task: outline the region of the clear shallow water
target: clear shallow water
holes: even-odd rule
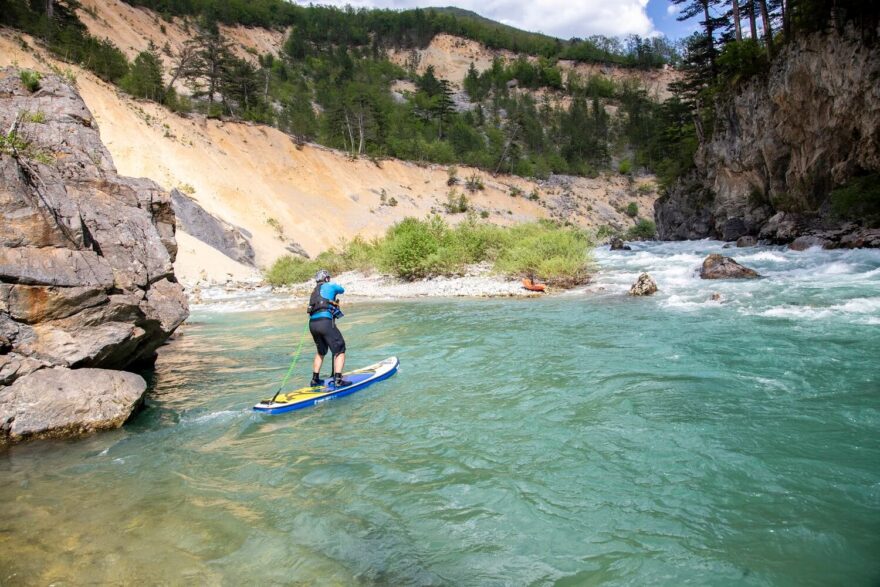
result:
[[[756,282],[705,282],[693,277],[693,270],[719,242],[643,245],[631,253],[596,252],[602,268],[588,294],[576,293],[540,300],[454,300],[364,303],[349,306],[342,326],[357,365],[397,354],[404,365],[398,375],[359,394],[303,412],[265,418],[249,410],[280,381],[304,321],[301,309],[254,312],[197,311],[178,339],[163,349],[147,409],[123,429],[75,442],[30,443],[0,455],[0,584],[92,583],[574,585],[618,584],[711,585],[877,585],[880,575],[880,251],[791,253],[771,248],[726,251],[768,277]],[[635,299],[622,295],[641,270],[651,271],[662,291],[652,298]],[[707,301],[712,292],[722,293],[722,303]]]

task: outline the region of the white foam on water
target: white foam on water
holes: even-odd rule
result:
[[[226,410],[207,413],[192,417],[184,416],[179,422],[180,425],[191,425],[202,424],[215,421],[219,421],[222,422],[230,420],[249,412]]]
[[[734,257],[737,261],[742,263],[755,262],[763,262],[786,263],[790,262],[789,258],[779,252],[773,251],[761,251],[748,255]]]
[[[757,312],[752,315],[780,318],[805,319],[820,319],[829,317],[834,314],[829,308],[818,308],[806,306],[780,306]]]
[[[864,314],[875,313],[880,315],[880,297],[874,297],[870,298],[854,298],[844,303],[831,306],[831,310],[849,313]]]

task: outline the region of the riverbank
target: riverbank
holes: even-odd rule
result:
[[[492,272],[488,264],[469,266],[461,276],[428,278],[420,280],[408,281],[379,273],[346,272],[332,278],[346,288],[344,304],[380,300],[399,300],[423,298],[506,298],[513,297],[522,298],[552,295],[554,290],[544,293],[538,293],[526,290],[520,280],[512,280]],[[192,307],[210,311],[233,311],[282,309],[303,306],[315,285],[312,281],[286,286],[272,287],[259,278],[254,278],[219,284],[200,282],[189,285],[186,289]]]

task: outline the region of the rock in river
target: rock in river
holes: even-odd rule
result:
[[[740,279],[744,278],[748,279],[761,277],[758,273],[752,269],[742,266],[733,259],[719,254],[710,254],[703,262],[700,272],[701,279]]]
[[[76,90],[56,76],[44,76],[35,92],[24,87],[15,68],[0,69],[0,128],[21,138],[14,148],[0,153],[0,387],[0,418],[7,432],[0,440],[103,428],[123,422],[143,393],[142,379],[132,374],[105,372],[151,362],[158,348],[189,314],[185,294],[175,278],[172,264],[176,255],[175,217],[169,195],[151,180],[120,177],[98,133],[96,122]],[[73,406],[72,416],[48,416],[60,403]],[[43,393],[31,392],[46,384]],[[108,401],[117,407],[107,412]],[[80,373],[82,367],[99,368]]]
[[[85,434],[96,430],[117,428],[123,424],[140,403],[146,389],[146,383],[142,377],[133,373],[101,369],[69,369],[60,367],[37,371],[16,380],[11,386],[0,388],[0,442],[13,442],[35,437],[59,437]]]
[[[658,290],[656,283],[650,275],[646,273],[642,273],[631,287],[629,294],[633,296],[648,296],[657,292]]]
[[[610,242],[610,250],[614,251],[615,250],[631,250],[631,247],[626,244],[622,239],[618,238],[613,238]]]

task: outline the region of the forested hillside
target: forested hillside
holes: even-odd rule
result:
[[[660,168],[666,155],[653,139],[665,122],[664,113],[636,83],[619,83],[601,75],[582,76],[559,68],[557,59],[594,60],[631,67],[656,67],[677,58],[674,49],[663,39],[621,41],[598,38],[564,41],[521,31],[450,11],[343,10],[326,7],[303,7],[281,1],[245,2],[133,0],[129,3],[151,8],[167,19],[184,16],[184,25],[191,29],[192,40],[178,48],[156,43],[130,61],[112,44],[87,35],[71,3],[56,1],[36,7],[22,0],[5,0],[4,21],[44,39],[57,54],[83,64],[134,96],[157,101],[178,112],[199,111],[210,117],[228,117],[273,125],[302,141],[313,141],[373,159],[389,156],[414,161],[469,164],[486,170],[543,178],[555,172],[591,176],[609,168],[627,173],[636,167]],[[487,70],[470,69],[460,92],[430,68],[418,74],[416,62],[403,67],[388,60],[387,51],[424,46],[439,32],[455,33],[489,46],[522,52],[518,58],[496,58]],[[231,40],[220,32],[220,22],[285,28],[287,39],[281,52],[243,57],[233,52]],[[409,91],[393,93],[392,84],[410,82]],[[50,18],[46,6],[54,7]]]

